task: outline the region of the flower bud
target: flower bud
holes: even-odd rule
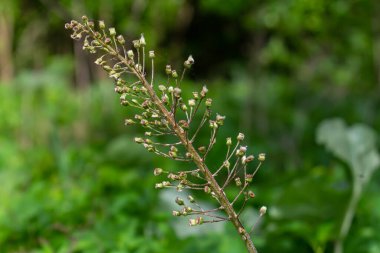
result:
[[[162,174],[163,170],[162,168],[155,168],[154,171],[154,175],[157,176]]]
[[[143,34],[142,33],[139,41],[139,42],[141,46],[145,46],[146,44],[146,42]]]
[[[186,61],[184,63],[184,67],[188,69],[190,69],[193,64],[194,64],[194,60],[191,54]]]
[[[176,98],[179,98],[181,94],[181,92],[182,92],[180,88],[176,87],[175,89],[174,87],[173,93]]]
[[[190,203],[194,203],[195,201],[194,197],[190,195],[189,194],[188,199],[190,202]]]
[[[199,93],[197,92],[192,92],[194,99],[198,100],[199,98]]]
[[[267,207],[266,206],[262,206],[259,211],[260,212],[260,216],[261,216],[265,215],[267,211]]]
[[[184,205],[184,203],[183,199],[182,199],[178,197],[175,199],[175,202],[179,205]]]
[[[181,108],[183,111],[187,111],[187,107],[186,104],[182,104],[181,107]]]
[[[159,84],[158,89],[163,92],[166,91],[166,86],[164,85],[160,85]]]
[[[208,92],[208,90],[206,86],[203,86],[201,93],[200,92],[201,97],[205,97]]]
[[[223,125],[224,124],[225,116],[222,116],[218,114],[216,116],[216,123],[219,125]]]
[[[127,52],[127,56],[131,59],[133,59],[134,55],[134,52],[132,50],[128,50]]]
[[[136,49],[140,47],[140,40],[134,40],[132,41],[133,45]]]
[[[258,159],[260,162],[264,162],[266,157],[265,153],[260,153],[258,157]]]
[[[211,188],[210,187],[206,185],[204,188],[204,192],[207,193],[211,193]]]
[[[111,37],[112,35],[112,37],[116,35],[116,31],[114,27],[110,27],[112,28],[109,28],[109,33]]]
[[[238,156],[242,156],[246,153],[247,147],[246,146],[242,146],[236,151],[236,155]]]
[[[170,186],[172,184],[168,181],[163,181],[162,184],[164,187]]]
[[[230,168],[230,162],[227,160],[223,162],[223,166],[228,169]]]
[[[192,107],[196,105],[196,103],[194,99],[190,99],[188,102],[189,106]]]
[[[226,145],[228,146],[232,145],[232,141],[230,137],[229,136],[226,140]]]
[[[125,44],[125,40],[123,36],[122,35],[118,35],[117,38],[118,42],[123,45]]]
[[[212,103],[212,99],[211,98],[207,98],[205,102],[205,104],[207,107],[211,107]]]
[[[155,51],[149,51],[149,58],[152,58],[150,59],[155,58]]]
[[[248,183],[252,182],[253,176],[252,174],[247,174],[245,178],[245,181]]]
[[[171,73],[172,77],[174,78],[178,78],[178,75],[176,71],[177,70],[173,70]]]
[[[162,189],[163,188],[163,184],[161,183],[156,183],[155,186],[156,189]]]
[[[105,29],[105,22],[102,20],[100,20],[99,23],[99,27],[101,30]]]
[[[198,223],[196,219],[189,219],[189,224],[190,226],[194,226],[198,225]]]
[[[136,123],[131,119],[126,119],[125,121],[125,125],[131,125]]]
[[[139,144],[144,143],[144,139],[142,138],[136,137],[135,136],[134,141]]]
[[[241,186],[242,185],[241,181],[242,180],[238,177],[234,179],[236,184],[236,186]]]
[[[244,135],[243,133],[239,133],[237,137],[238,142],[239,141],[243,141],[245,136]]]
[[[181,213],[177,211],[172,211],[172,215],[175,216],[181,216]]]
[[[202,146],[198,148],[198,151],[202,154],[204,154],[206,151],[206,147],[204,146]]]
[[[172,73],[171,66],[172,65],[166,65],[165,71],[167,75],[170,75]]]

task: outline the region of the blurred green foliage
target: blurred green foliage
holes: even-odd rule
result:
[[[374,149],[378,151],[380,91],[380,4],[375,1],[325,1],[281,0],[261,1],[251,0],[149,1],[136,0],[48,1],[5,0],[0,2],[0,16],[12,32],[12,37],[2,35],[2,41],[11,40],[11,58],[5,62],[14,65],[14,78],[0,85],[0,252],[216,252],[244,252],[240,240],[229,225],[220,227],[204,226],[199,230],[176,225],[180,221],[171,217],[165,194],[152,189],[156,181],[151,168],[176,166],[170,162],[152,156],[131,142],[138,130],[123,127],[123,119],[132,112],[121,108],[109,82],[104,80],[92,64],[93,58],[78,54],[63,26],[64,22],[86,13],[89,17],[106,20],[131,39],[143,31],[149,44],[155,49],[161,70],[166,63],[180,66],[188,53],[193,53],[196,63],[183,90],[191,91],[206,83],[215,102],[216,110],[228,118],[221,137],[233,136],[240,131],[245,132],[254,153],[266,152],[268,160],[256,178],[253,190],[257,195],[246,214],[248,223],[254,223],[258,206],[266,204],[270,210],[253,237],[261,252],[332,252],[352,191],[350,168],[344,162],[346,157],[335,157],[315,142],[317,126],[327,118],[336,117],[344,119],[348,124],[363,123],[375,130],[370,138]],[[374,167],[372,178],[363,190],[345,245],[345,252],[380,252],[380,219],[379,172]],[[80,86],[74,69],[79,69],[79,76],[89,72],[88,86]],[[210,155],[218,162],[220,146]]]

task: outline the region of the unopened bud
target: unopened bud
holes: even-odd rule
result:
[[[243,133],[239,133],[237,137],[238,142],[239,141],[243,141],[245,136],[244,135]]]
[[[225,162],[224,160],[223,166],[228,169],[230,168],[230,163],[227,159]]]
[[[155,168],[154,171],[154,175],[157,176],[161,174],[162,174],[163,170],[162,168]]]
[[[134,140],[135,142],[140,144],[143,143],[144,143],[144,139],[143,138],[135,137]]]
[[[109,28],[110,37],[111,36],[115,36],[116,35],[116,31],[114,27],[113,27]]]
[[[174,87],[173,93],[176,98],[179,98],[181,94],[181,92],[182,92],[180,88],[176,87],[175,89]]]
[[[201,93],[200,92],[201,97],[205,97],[208,92],[208,90],[206,86],[203,86]]]
[[[166,65],[165,71],[167,75],[170,75],[172,71],[171,69],[171,65]]]
[[[211,188],[210,187],[206,185],[204,188],[204,192],[207,193],[211,193]]]
[[[202,154],[203,154],[207,151],[206,150],[205,146],[202,146],[198,148],[198,151]]]
[[[230,137],[229,136],[226,140],[226,145],[228,146],[232,145],[232,141]]]
[[[259,213],[260,211],[260,216],[261,216],[265,215],[267,211],[267,207],[265,206],[263,206],[261,207]]]
[[[218,114],[216,116],[216,123],[219,125],[223,125],[224,124],[225,116],[222,116]]]
[[[99,27],[101,30],[105,29],[105,24],[103,20],[100,20],[99,23]]]
[[[211,98],[207,98],[205,102],[205,104],[207,107],[211,107],[212,103],[212,99]]]
[[[188,199],[190,202],[190,203],[194,203],[195,201],[194,197],[190,195],[189,194]]]
[[[118,42],[123,45],[125,44],[125,40],[123,36],[122,35],[118,35],[117,38]]]
[[[172,211],[172,215],[175,216],[181,216],[181,213],[178,211]]]
[[[149,51],[149,58],[155,58],[155,51]]]
[[[260,153],[258,157],[258,159],[260,162],[264,162],[266,158],[266,157],[265,153]]]
[[[186,61],[184,63],[184,67],[188,69],[190,69],[193,64],[194,64],[194,60],[192,56],[190,55]]]
[[[133,59],[134,55],[134,52],[132,50],[128,50],[127,52],[127,56],[131,59]]]
[[[237,186],[241,186],[242,185],[240,177],[239,177],[235,178],[236,187]]]
[[[173,70],[171,74],[173,78],[178,78],[178,74],[177,74],[176,70]]]
[[[184,205],[184,203],[183,199],[182,199],[178,197],[175,199],[176,204],[180,205]]]
[[[141,46],[145,46],[146,44],[146,42],[143,34],[141,34],[140,41],[139,41]]]
[[[189,106],[192,107],[196,105],[196,103],[194,99],[190,99],[188,102]]]
[[[137,48],[141,47],[140,46],[140,40],[133,40],[132,42],[134,47]]]

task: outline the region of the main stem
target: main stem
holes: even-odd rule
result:
[[[228,199],[209,169],[192,144],[188,139],[185,132],[176,122],[173,115],[169,112],[158,97],[153,89],[143,75],[133,68],[134,74],[139,78],[143,85],[147,90],[149,95],[168,121],[171,126],[188,152],[193,156],[193,160],[196,165],[204,175],[212,190],[215,194],[221,205],[227,214],[229,219],[233,224],[236,229],[241,236],[249,253],[258,253],[252,241],[248,232],[244,228],[242,224]],[[125,58],[119,56],[120,61]]]
[[[220,204],[228,215],[228,218],[234,226],[244,242],[249,253],[258,253],[249,234],[244,227],[228,199],[211,172],[192,144],[188,139],[185,132],[176,122],[174,116],[169,112],[156,94],[153,88],[142,74],[133,67],[128,60],[118,53],[110,46],[105,44],[102,40],[98,39],[98,42],[106,48],[130,69],[137,78],[141,81],[142,85],[146,88],[149,95],[155,104],[166,118],[176,134],[186,149],[192,156],[194,162],[198,168],[204,175],[212,190],[215,194]],[[96,38],[95,33],[91,30],[92,35]]]

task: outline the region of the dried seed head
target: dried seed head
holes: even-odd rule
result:
[[[248,193],[247,193],[250,198],[254,198],[255,197],[255,193],[253,191],[249,190]]]

